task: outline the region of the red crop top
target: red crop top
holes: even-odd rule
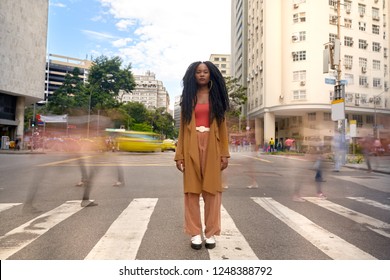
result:
[[[209,127],[209,104],[207,103],[203,104],[196,104],[195,109],[195,117],[196,125],[197,127],[202,126]]]

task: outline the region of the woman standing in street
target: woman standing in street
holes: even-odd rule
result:
[[[209,61],[192,63],[188,68],[183,78],[183,90],[181,98],[181,122],[175,158],[177,168],[183,173],[184,188],[185,232],[191,236],[191,248],[198,250],[202,248],[202,227],[200,207],[200,195],[204,202],[204,219],[205,227],[204,231],[205,247],[212,250],[216,245],[215,236],[220,235],[221,229],[221,220],[222,172],[228,165],[229,152],[228,141],[228,134],[226,125],[225,114],[229,107],[229,100],[224,78],[217,67]]]

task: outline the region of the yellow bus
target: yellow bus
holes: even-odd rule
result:
[[[133,152],[157,152],[161,151],[162,145],[162,141],[160,135],[152,132],[130,131],[122,129],[106,129],[110,139],[109,141],[113,141],[113,146],[114,144],[116,150],[122,151]]]

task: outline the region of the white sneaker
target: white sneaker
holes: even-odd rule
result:
[[[207,249],[211,249],[215,248],[216,244],[216,241],[214,236],[212,236],[210,237],[205,239],[205,246]]]
[[[191,239],[191,248],[195,249],[196,250],[197,250],[201,249],[202,246],[202,242],[201,235],[195,235],[197,236],[192,236]]]

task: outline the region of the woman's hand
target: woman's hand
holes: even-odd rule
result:
[[[185,167],[184,160],[177,160],[176,162],[176,166],[179,171],[184,172]]]
[[[226,157],[221,157],[221,170],[223,170],[227,168],[228,166],[228,158]]]

